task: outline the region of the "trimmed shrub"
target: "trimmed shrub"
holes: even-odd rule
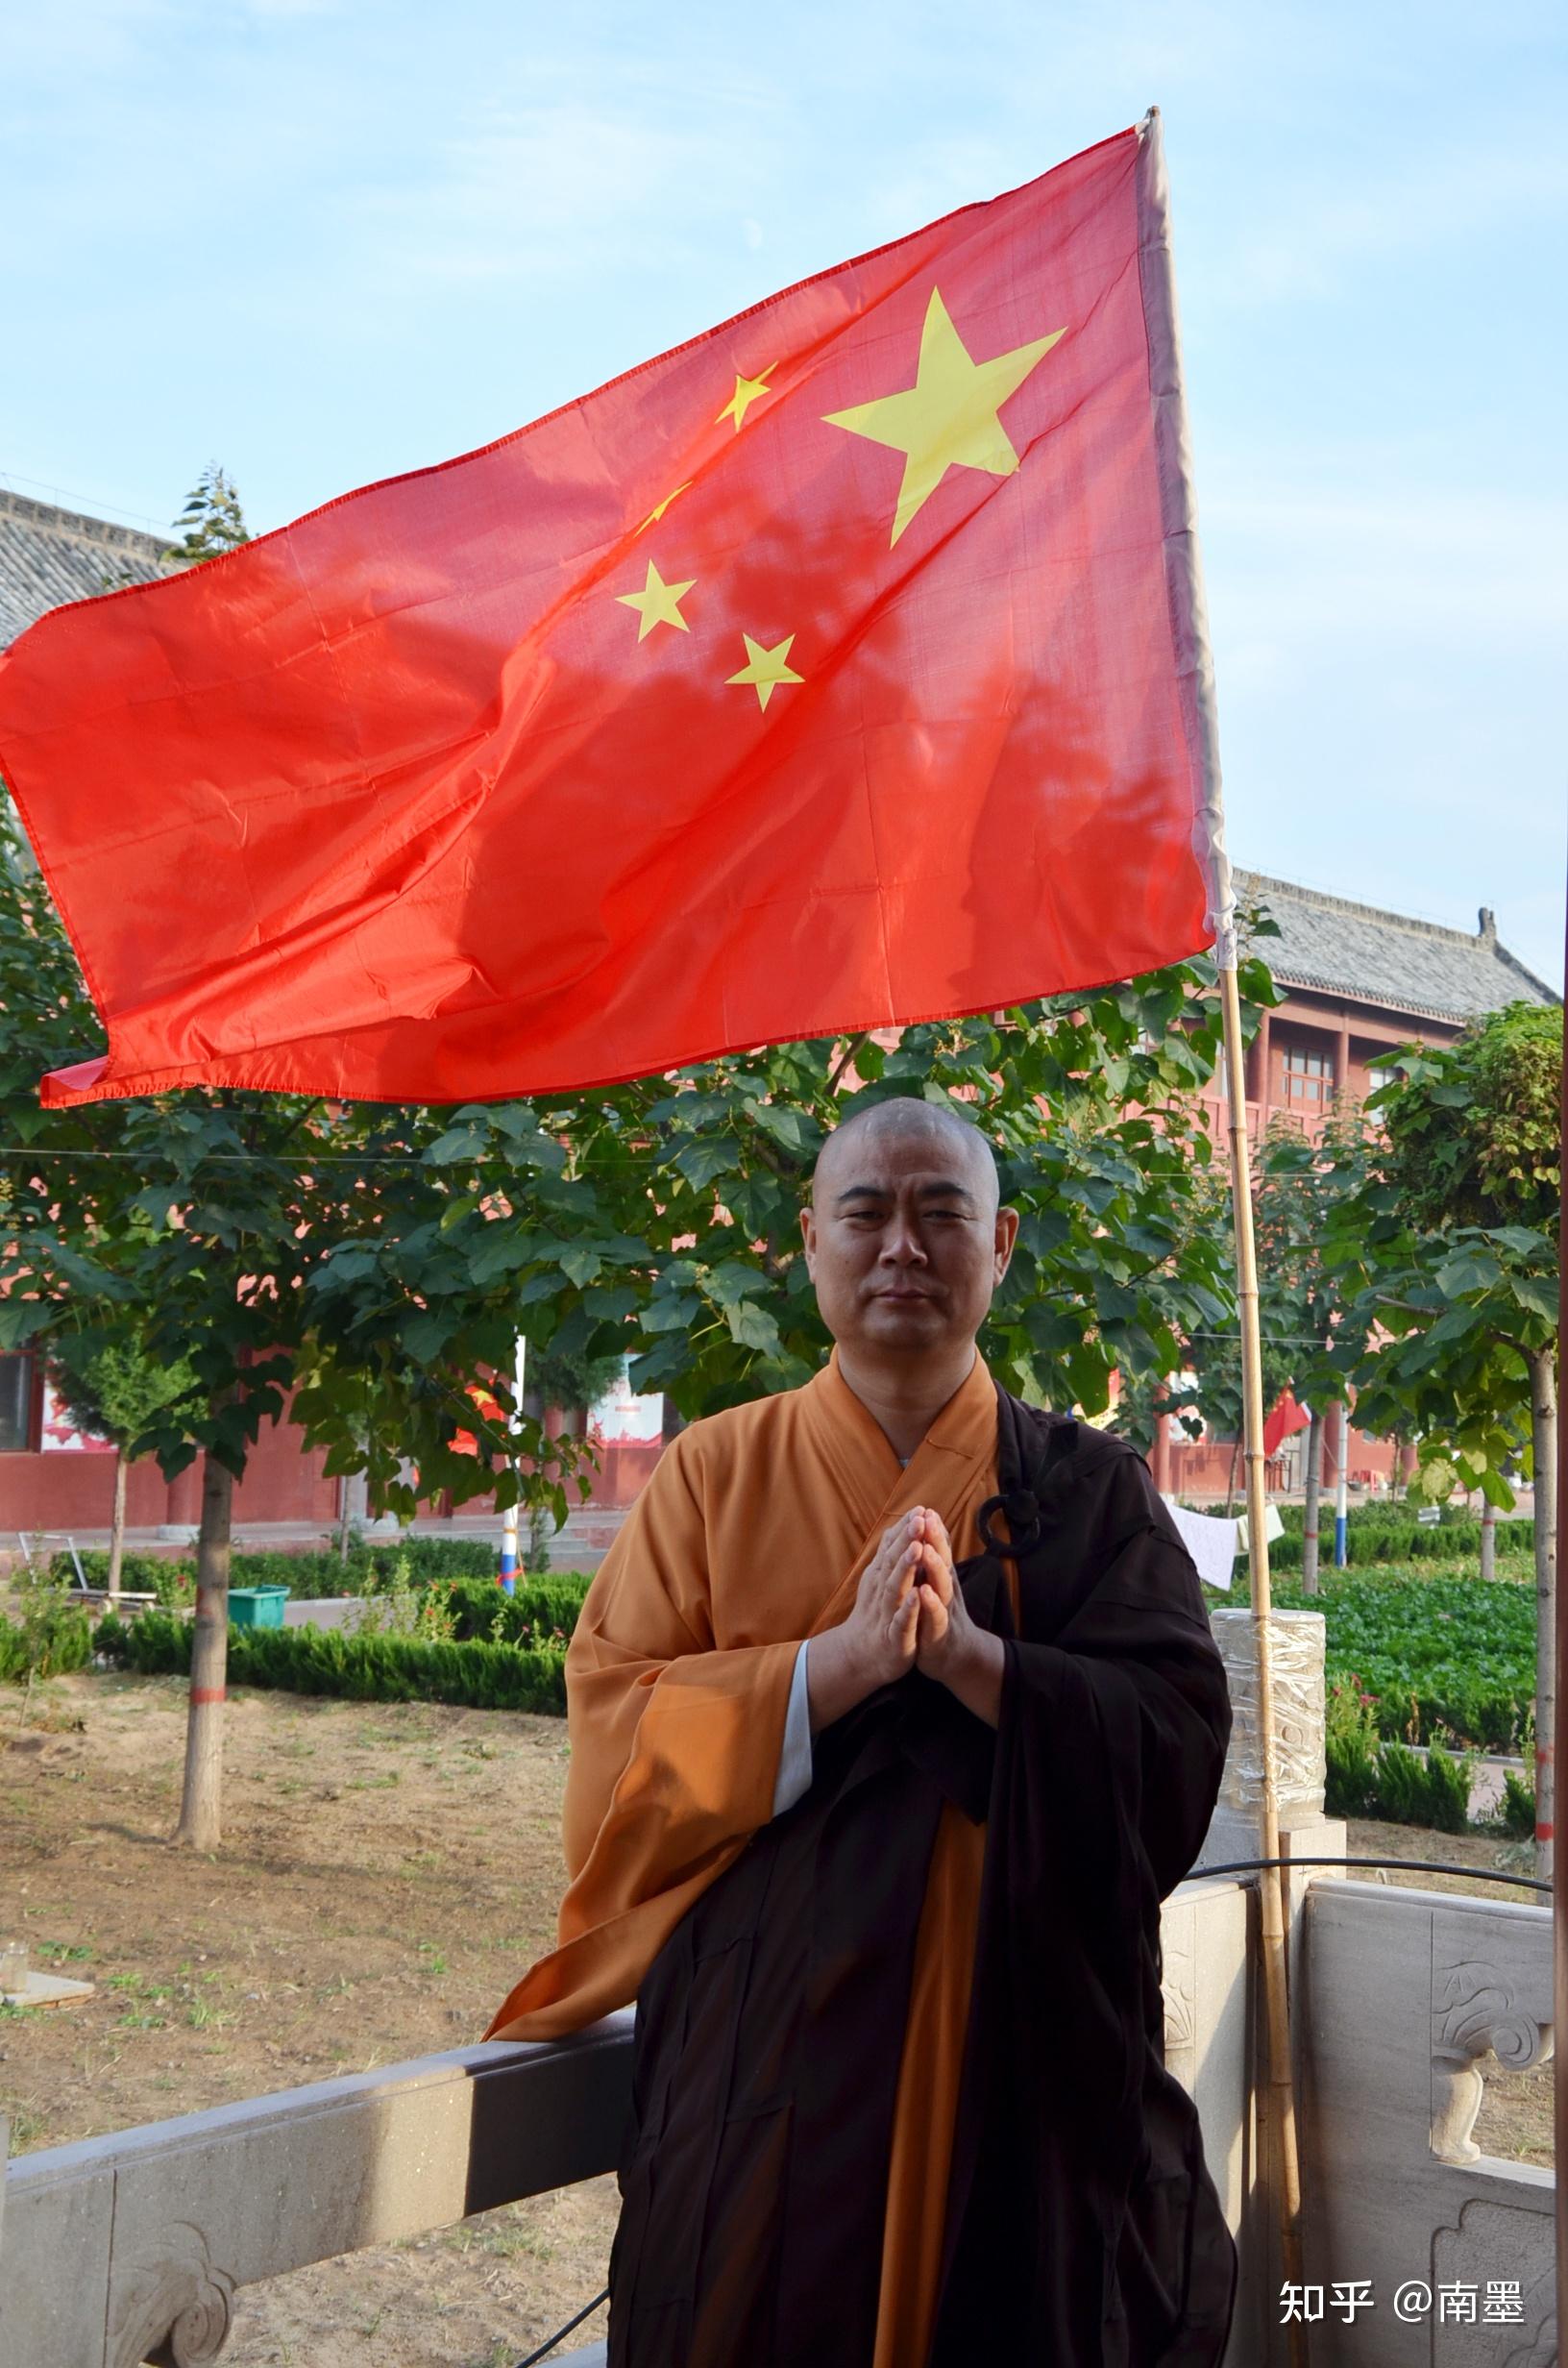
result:
[[[1437,1523],[1421,1524],[1404,1504],[1352,1507],[1347,1523],[1347,1556],[1350,1568],[1417,1561],[1440,1563],[1480,1569],[1481,1523],[1473,1515],[1447,1512]],[[1298,1571],[1302,1568],[1304,1507],[1290,1504],[1279,1508],[1286,1533],[1270,1544],[1270,1570]],[[1498,1559],[1527,1557],[1533,1554],[1533,1520],[1525,1518],[1499,1520],[1494,1531]],[[1326,1497],[1319,1517],[1321,1566],[1333,1564],[1334,1514],[1331,1500]]]
[[[563,1652],[483,1640],[445,1642],[380,1634],[361,1636],[311,1626],[272,1630],[230,1627],[228,1679],[231,1684],[369,1701],[438,1701],[478,1708],[564,1714],[565,1698]],[[142,1673],[185,1673],[190,1665],[193,1624],[151,1609],[124,1627],[122,1639],[103,1639],[109,1620],[100,1623],[100,1648],[122,1653],[129,1666]]]
[[[1425,1760],[1401,1742],[1384,1742],[1377,1759],[1373,1795],[1366,1814],[1458,1834],[1468,1829],[1467,1798],[1472,1754],[1458,1759],[1433,1747]]]
[[[573,1633],[589,1582],[588,1574],[570,1573],[555,1577],[519,1580],[515,1594],[508,1596],[494,1584],[455,1583],[443,1590],[454,1618],[456,1640],[487,1639],[526,1644],[546,1643],[557,1638],[562,1650]]]
[[[1537,1813],[1536,1797],[1531,1784],[1522,1779],[1510,1768],[1504,1772],[1504,1793],[1500,1808],[1501,1820],[1509,1836],[1531,1838],[1534,1836]]]

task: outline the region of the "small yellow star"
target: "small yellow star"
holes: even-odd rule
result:
[[[760,707],[766,710],[773,689],[781,684],[799,684],[804,678],[786,663],[796,635],[789,635],[772,650],[767,649],[743,632],[747,656],[747,666],[726,679],[729,684],[748,685],[756,689]]]
[[[915,386],[824,417],[825,422],[900,452],[906,456],[891,537],[894,545],[942,481],[949,466],[964,466],[1000,476],[1016,472],[1020,459],[1000,421],[999,409],[1066,332],[1062,329],[988,361],[975,363],[960,338],[938,289],[933,286],[922,330]]]
[[[742,426],[747,408],[754,401],[771,390],[767,382],[779,365],[775,362],[755,378],[736,377],[734,393],[729,403],[718,415],[714,424],[721,424],[725,418],[733,418],[737,433]]]
[[[686,482],[676,487],[653,507],[636,530],[639,534],[652,524],[662,519],[671,503],[689,488],[694,480]]]
[[[683,631],[690,629],[677,605],[681,598],[693,588],[696,579],[674,584],[664,583],[654,563],[649,561],[644,590],[615,597],[620,604],[635,608],[639,613],[640,621],[637,638],[640,643],[659,623],[671,625]]]

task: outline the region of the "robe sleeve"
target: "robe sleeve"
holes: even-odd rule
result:
[[[485,2035],[551,2038],[631,2001],[651,1959],[693,1901],[772,1815],[798,1639],[720,1649],[714,1641],[699,1432],[696,1425],[663,1454],[589,1588],[565,1663],[570,1760],[563,1813],[563,1841],[570,1885],[560,1908],[557,1948],[523,1977]]]
[[[563,1813],[563,1838],[572,1887],[562,1907],[561,1938],[692,1871],[715,1846],[761,1827],[771,1817],[798,1640],[723,1650],[714,1647],[700,1470],[683,1434],[661,1458],[589,1590],[565,1660],[571,1759]]]

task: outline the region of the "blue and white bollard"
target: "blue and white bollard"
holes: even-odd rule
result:
[[[1348,1409],[1342,1400],[1339,1411],[1338,1437],[1338,1468],[1335,1531],[1335,1564],[1336,1568],[1346,1568],[1348,1561]]]
[[[514,1596],[519,1561],[519,1523],[518,1507],[514,1504],[503,1512],[501,1561],[498,1584],[506,1594]]]

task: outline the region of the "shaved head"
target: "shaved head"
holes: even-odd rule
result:
[[[986,1217],[993,1216],[999,1203],[999,1186],[992,1148],[977,1125],[946,1107],[911,1097],[895,1097],[857,1108],[830,1132],[820,1150],[813,1173],[813,1201],[818,1202],[850,1182],[856,1153],[872,1154],[895,1142],[902,1147],[922,1141],[931,1145],[931,1163],[975,1197]]]

